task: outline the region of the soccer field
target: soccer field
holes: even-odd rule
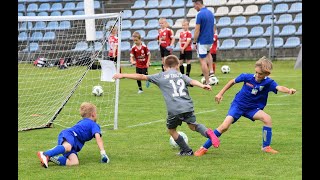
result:
[[[57,135],[64,127],[56,126],[49,128],[18,132],[18,179],[131,179],[184,179],[273,179],[302,179],[302,69],[293,69],[295,60],[284,60],[282,61],[273,61],[273,70],[270,76],[280,85],[298,90],[295,95],[269,93],[268,103],[265,110],[272,117],[273,125],[273,136],[271,146],[280,152],[274,155],[263,153],[260,149],[262,141],[262,122],[258,121],[254,122],[242,117],[225,133],[220,138],[221,144],[218,149],[210,148],[206,155],[199,157],[180,157],[175,154],[179,151],[170,147],[169,140],[169,135],[166,130],[166,107],[160,90],[153,84],[147,89],[144,82],[142,82],[144,92],[139,95],[136,80],[120,79],[119,113],[118,118],[118,130],[113,130],[111,126],[102,128],[105,150],[111,160],[109,164],[101,164],[99,150],[94,140],[87,142],[79,154],[80,165],[72,167],[61,167],[50,162],[48,169],[42,168],[36,155],[37,151],[45,151],[55,146],[57,141]],[[220,104],[214,103],[214,97],[230,79],[237,77],[241,73],[254,73],[254,61],[229,61],[227,62],[218,62],[216,75],[219,80],[219,84],[213,87],[211,92],[195,87],[190,87],[190,94],[193,99],[198,123],[202,123],[208,127],[214,129],[224,120],[230,104],[234,96],[241,87],[242,83],[236,84],[224,94],[224,98]],[[190,147],[195,151],[207,140],[198,133],[189,130],[186,123],[176,129],[187,134]],[[201,80],[201,72],[199,63],[192,63],[191,78]],[[222,74],[219,69],[223,65],[229,65],[232,71],[228,74]],[[135,73],[135,67],[122,67],[122,73]],[[159,67],[151,66],[148,74],[153,74],[159,72]],[[74,107],[76,114],[80,105]]]

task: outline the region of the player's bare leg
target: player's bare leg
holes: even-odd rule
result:
[[[206,58],[200,58],[200,62],[201,68],[203,75],[205,78],[207,85],[209,82],[209,71],[207,62]]]
[[[212,57],[210,53],[208,53],[206,57],[207,63],[209,70],[209,77],[210,75],[215,73],[213,69],[213,65],[211,64],[213,64]]]

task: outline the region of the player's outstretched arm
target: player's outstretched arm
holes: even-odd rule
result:
[[[223,98],[223,94],[230,88],[235,84],[235,79],[233,79],[229,81],[219,92],[215,97],[215,101],[219,104]]]
[[[276,89],[281,92],[290,94],[294,94],[296,91],[296,89],[290,88],[290,89],[284,86],[277,86]]]
[[[147,80],[147,76],[143,74],[126,74],[116,73],[113,77],[113,79],[118,79],[125,78],[137,80]]]
[[[203,89],[211,91],[212,89],[210,85],[202,84],[202,83],[198,81],[193,79],[193,80],[190,81],[190,84],[194,86],[197,86]]]
[[[104,163],[108,163],[110,162],[110,158],[107,155],[104,149],[104,146],[102,138],[100,134],[98,133],[96,133],[95,136],[96,141],[100,151],[101,158],[101,162]]]

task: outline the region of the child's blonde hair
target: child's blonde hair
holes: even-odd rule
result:
[[[108,29],[110,32],[115,32],[113,31],[117,30],[117,26],[114,26],[110,25]]]
[[[189,26],[189,21],[187,19],[183,19],[182,24],[186,22],[186,24],[187,22]]]
[[[91,115],[95,112],[96,112],[97,109],[95,105],[89,102],[83,102],[80,106],[80,113],[81,117],[87,118],[92,116]]]
[[[178,67],[179,63],[180,63],[178,57],[175,55],[168,55],[165,59],[165,64],[163,64],[167,67],[172,68]]]
[[[169,27],[169,23],[167,22],[166,18],[159,18],[159,22],[163,21],[163,22],[165,26],[165,27]]]
[[[260,67],[263,73],[267,73],[270,74],[272,69],[273,69],[273,65],[271,61],[264,56],[262,57],[257,61],[256,60],[255,67]]]
[[[139,32],[135,31],[134,33],[133,31],[132,37],[137,38],[140,40],[141,38],[141,36]]]

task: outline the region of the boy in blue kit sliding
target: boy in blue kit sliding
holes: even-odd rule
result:
[[[263,110],[267,103],[268,95],[270,91],[275,93],[276,95],[278,91],[285,93],[294,94],[297,90],[286,88],[288,87],[278,85],[274,80],[268,77],[271,73],[272,67],[272,62],[265,57],[263,57],[255,62],[255,74],[242,73],[237,77],[229,81],[223,88],[215,97],[215,101],[219,104],[223,98],[224,93],[235,84],[243,82],[242,89],[236,94],[234,99],[231,104],[230,108],[226,117],[222,124],[214,130],[215,135],[219,137],[225,132],[227,131],[231,124],[235,123],[242,116],[247,118],[253,121],[258,120],[262,121],[264,125],[262,129],[262,145],[261,150],[265,152],[275,154],[279,152],[270,147],[272,135],[272,121],[270,115]],[[201,148],[195,152],[194,156],[201,156],[205,154],[208,150],[212,144],[211,140],[209,138]]]
[[[78,153],[82,148],[84,146],[85,142],[89,141],[93,138],[95,138],[100,151],[101,157],[101,162],[105,163],[109,163],[110,160],[106,154],[103,143],[100,127],[96,122],[97,120],[97,109],[95,105],[91,103],[87,102],[83,102],[80,107],[80,114],[83,118],[76,124],[73,127],[62,130],[58,136],[58,141],[57,146],[44,152],[40,151],[37,154],[42,166],[47,169],[49,160],[59,165],[64,166],[70,166],[79,164]],[[61,154],[63,156],[56,156]]]

